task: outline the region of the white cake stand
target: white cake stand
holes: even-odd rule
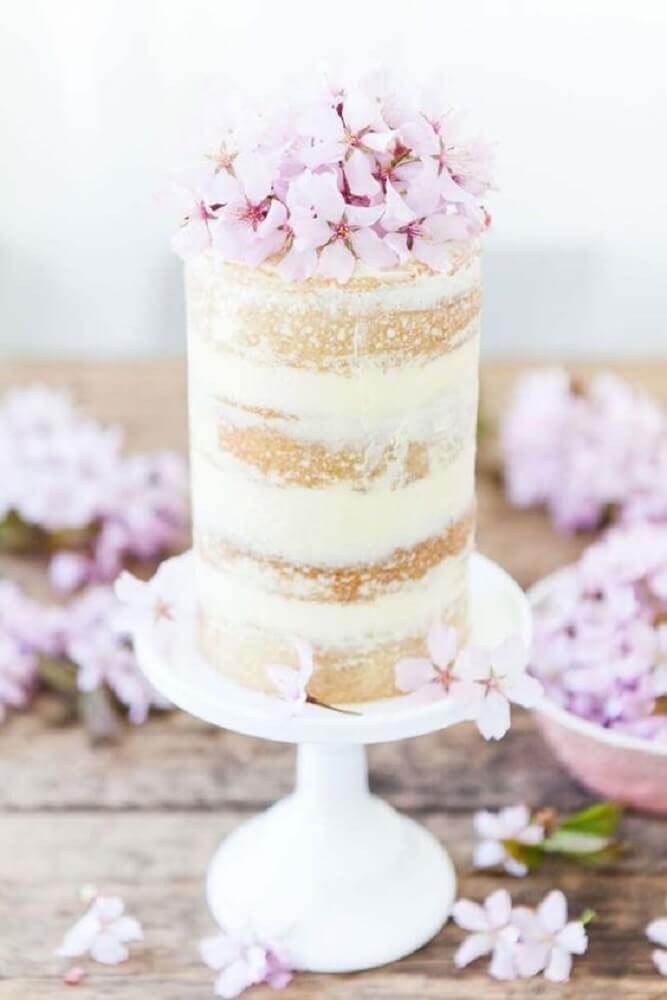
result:
[[[162,655],[147,632],[135,635],[138,660],[149,681],[178,707],[215,725],[260,738],[298,744],[296,791],[240,826],[222,842],[208,869],[207,898],[214,917],[224,928],[249,927],[262,940],[282,944],[296,968],[319,972],[350,972],[382,965],[407,955],[431,940],[447,919],[455,894],[455,874],[448,854],[428,831],[369,792],[364,744],[405,739],[445,728],[461,719],[444,700],[424,703],[409,695],[362,705],[362,715],[346,715],[308,704],[298,716],[276,710],[276,699],[238,686],[215,672],[198,654],[193,640],[177,658]],[[530,610],[522,590],[502,569],[481,555],[473,556],[471,567],[471,621],[474,640],[492,646],[513,633],[528,641],[530,637]],[[183,587],[193,587],[190,564],[184,560]]]

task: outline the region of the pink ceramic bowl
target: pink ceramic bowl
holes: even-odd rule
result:
[[[622,802],[641,810],[667,816],[667,746],[603,728],[562,708],[549,699],[544,698],[535,712],[536,720],[544,738],[556,757],[575,779],[600,796]],[[540,581],[529,592],[530,603],[534,605],[547,598],[554,579],[553,575]]]

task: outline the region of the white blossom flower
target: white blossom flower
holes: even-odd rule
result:
[[[99,963],[113,965],[126,961],[129,955],[128,943],[143,940],[142,926],[136,919],[125,914],[125,904],[121,898],[97,896],[84,915],[68,932],[56,953],[58,956],[72,958],[88,954]]]
[[[661,975],[667,976],[667,943],[667,918],[658,918],[649,923],[646,929],[646,934],[650,941],[660,946],[652,951],[652,958],[654,963]]]
[[[544,827],[532,821],[530,812],[524,804],[505,808],[496,813],[486,810],[477,811],[473,820],[475,832],[481,839],[475,846],[473,854],[473,865],[478,868],[487,868],[502,865],[507,873],[519,877],[527,874],[528,870],[526,865],[516,860],[507,852],[504,842],[513,841],[529,846],[540,844],[544,839]]]
[[[488,972],[495,978],[505,980],[516,978],[517,973],[514,961],[514,948],[519,937],[519,931],[512,921],[512,899],[506,890],[500,889],[488,896],[483,905],[464,899],[458,900],[453,907],[452,916],[456,924],[461,928],[472,932],[460,945],[454,957],[454,961],[457,967],[462,968],[479,958],[490,953],[492,957]]]
[[[520,975],[528,977],[543,971],[545,978],[555,982],[566,982],[570,976],[573,955],[582,955],[587,951],[588,940],[583,921],[568,921],[567,899],[560,890],[554,890],[547,895],[535,911],[524,907],[515,908],[512,912],[512,921],[520,930],[521,942],[516,951],[516,964]]]
[[[510,727],[510,702],[528,708],[534,707],[543,692],[542,684],[527,673],[528,651],[519,638],[513,637],[506,640],[494,649],[472,646],[465,647],[458,656],[456,664],[457,674],[468,689],[470,696],[470,713],[484,739],[501,739]]]

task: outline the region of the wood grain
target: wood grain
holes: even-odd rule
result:
[[[156,718],[140,729],[129,729],[121,746],[91,750],[80,728],[48,728],[37,711],[11,719],[0,732],[0,1000],[43,1000],[63,996],[63,962],[51,956],[60,936],[79,912],[78,888],[86,882],[123,895],[145,925],[146,939],[126,965],[107,970],[98,965],[74,994],[79,1000],[198,1000],[212,996],[212,975],[197,958],[196,940],[213,929],[203,898],[203,871],[218,841],[239,822],[291,788],[293,753],[289,747],[221,732],[177,712]],[[570,895],[574,914],[589,905],[598,911],[588,955],[577,963],[572,983],[562,987],[535,980],[510,984],[493,983],[480,964],[460,974],[451,961],[460,932],[450,924],[429,946],[398,964],[355,976],[298,975],[288,994],[297,998],[385,1000],[402,998],[460,1000],[540,997],[546,1000],[667,1000],[667,985],[656,975],[642,930],[649,919],[664,912],[667,900],[666,824],[647,817],[627,816],[623,833],[634,849],[610,872],[591,875],[579,868],[554,866],[519,883],[470,871],[471,817],[474,810],[519,801],[570,809],[590,801],[552,759],[526,714],[517,714],[515,726],[502,743],[483,743],[468,726],[370,750],[371,780],[376,791],[427,825],[448,846],[458,868],[462,893],[477,899],[498,885],[509,885],[519,903],[534,904],[549,888],[560,886]],[[104,420],[121,423],[132,448],[185,447],[184,364],[178,361],[108,365],[7,363],[0,374],[0,388],[33,380],[69,386],[81,404]],[[512,511],[505,503],[499,486],[493,437],[488,437],[481,448],[479,484],[479,547],[508,568],[525,585],[576,556],[588,539],[556,536],[541,513]],[[512,384],[525,365],[497,364],[484,368],[482,398],[487,421],[493,423],[506,403]],[[622,372],[667,402],[667,365],[623,365]],[[40,565],[4,559],[0,571],[20,577],[36,591],[43,590]],[[260,987],[250,996],[275,996]],[[578,364],[578,374],[592,370]]]

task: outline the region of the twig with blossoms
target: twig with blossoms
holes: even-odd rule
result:
[[[49,576],[54,587],[65,594],[86,584],[112,581],[127,561],[150,562],[184,545],[188,534],[187,483],[185,465],[179,455],[169,452],[123,456],[120,430],[102,426],[75,408],[68,394],[37,385],[9,391],[0,406],[0,548],[17,552],[43,552],[50,557]]]
[[[226,259],[256,266],[270,259],[285,280],[303,280],[316,275],[346,283],[360,267],[387,269],[411,260],[439,272],[450,267],[450,248],[455,241],[475,239],[490,223],[481,201],[491,185],[489,146],[480,140],[464,140],[457,119],[444,103],[434,104],[425,98],[410,100],[403,81],[370,75],[347,86],[330,85],[304,89],[254,116],[252,128],[228,126],[222,147],[207,156],[205,165],[186,172],[176,187],[185,204],[184,220],[171,245],[186,260],[211,248]]]
[[[560,857],[591,866],[609,864],[621,854],[622,846],[615,836],[623,810],[621,806],[612,802],[600,802],[560,819],[553,809],[542,809],[532,814],[524,804],[503,808],[497,814],[485,809],[477,812],[473,819],[474,830],[478,838],[473,851],[473,865],[480,869],[501,868],[510,875],[521,877],[539,868],[549,857]]]

